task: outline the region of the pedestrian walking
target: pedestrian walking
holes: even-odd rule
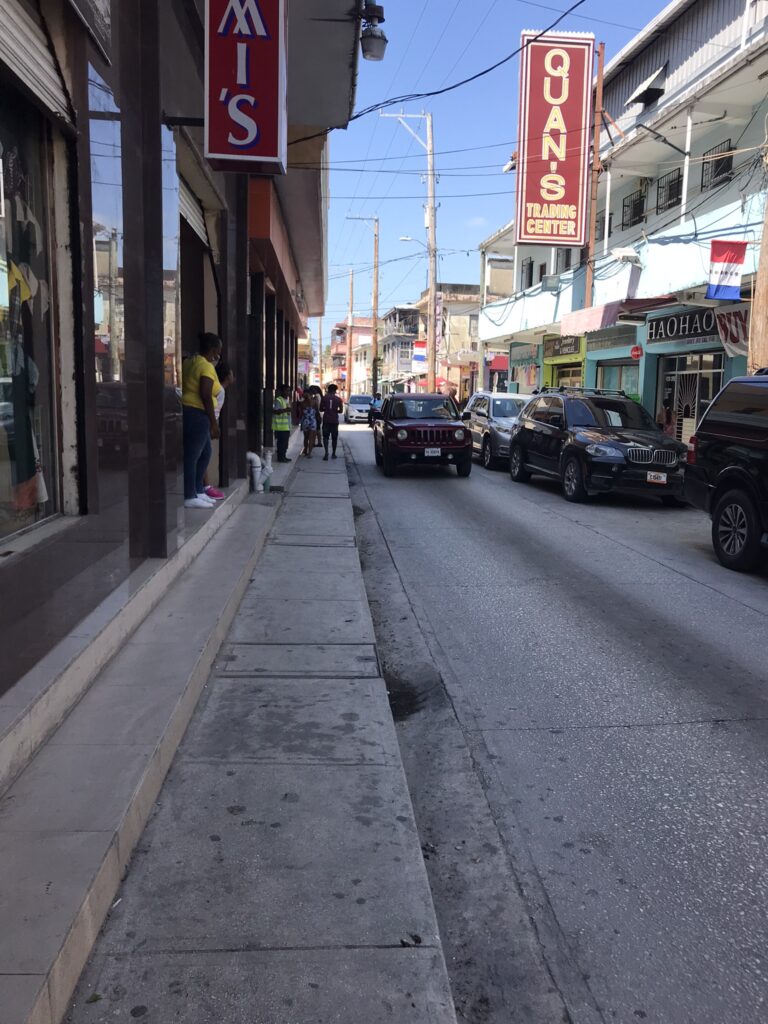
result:
[[[332,441],[332,458],[336,460],[339,428],[339,418],[344,408],[343,403],[337,394],[337,387],[334,383],[327,386],[327,392],[322,400],[320,409],[322,414],[322,434],[325,453],[322,460],[327,461],[329,457],[329,446]]]
[[[381,411],[383,404],[382,394],[380,392],[376,392],[374,398],[371,402],[369,409],[368,422],[368,427],[373,427],[376,416],[377,413]]]
[[[672,403],[670,399],[664,399],[662,406],[657,414],[656,421],[658,425],[668,437],[676,437],[677,417],[672,407]]]
[[[308,458],[312,456],[316,436],[318,429],[318,414],[311,397],[307,392],[300,406],[300,426],[304,436],[303,455]]]
[[[216,414],[216,399],[223,389],[215,370],[221,354],[222,342],[216,334],[204,333],[199,336],[199,354],[184,361],[182,371],[183,444],[184,452],[184,503],[186,508],[203,509],[212,508],[215,502],[204,493],[204,478],[211,456],[211,439],[219,438],[219,429]]]
[[[290,405],[291,389],[282,383],[277,389],[273,405],[272,428],[275,437],[277,462],[284,463],[292,461],[287,455],[291,427],[290,418]]]

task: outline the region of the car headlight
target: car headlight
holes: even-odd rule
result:
[[[396,437],[398,441],[404,441],[408,439],[408,434],[405,429],[401,429],[397,431]]]
[[[465,433],[464,429],[458,429],[454,431],[454,436],[457,441],[462,441],[465,437]]]
[[[619,449],[611,446],[600,444],[591,444],[586,447],[586,453],[595,456],[609,458],[624,458],[624,453]]]

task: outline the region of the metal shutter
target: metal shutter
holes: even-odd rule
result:
[[[65,85],[43,30],[16,0],[0,0],[0,61],[8,67],[43,105],[46,109],[68,124],[72,123],[70,103]]]
[[[209,240],[202,206],[200,202],[184,180],[180,177],[179,181],[180,191],[180,214],[205,244],[209,247]]]

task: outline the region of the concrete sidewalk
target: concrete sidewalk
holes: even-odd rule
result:
[[[144,1021],[194,1020],[196,1024],[383,1024],[455,1024],[455,1015],[424,863],[376,649],[356,546],[353,515],[344,460],[325,463],[316,455],[298,465],[266,545],[137,850],[116,903],[74,997],[69,1019],[75,1024]]]

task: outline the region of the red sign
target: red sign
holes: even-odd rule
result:
[[[642,346],[636,345],[631,348],[630,355],[633,360],[640,360],[643,355],[643,351]]]
[[[592,89],[594,36],[573,34],[537,36],[533,31],[522,33],[516,226],[516,242],[575,247],[583,247],[587,241],[587,203],[592,115]]]
[[[206,0],[206,81],[205,154],[216,169],[260,173],[284,173],[287,165],[286,17],[284,0]]]

